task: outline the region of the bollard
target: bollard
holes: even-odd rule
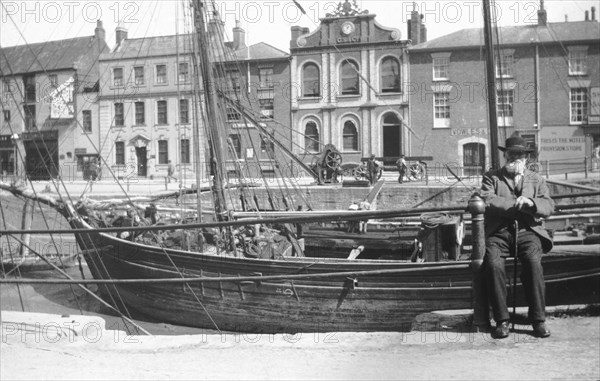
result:
[[[472,327],[477,331],[481,331],[487,329],[490,323],[489,316],[488,301],[485,288],[485,283],[483,277],[483,270],[482,265],[485,252],[485,241],[484,220],[485,204],[482,198],[478,194],[474,194],[468,202],[468,210],[471,214],[472,228],[472,252],[470,265],[473,272],[473,293],[472,291],[473,317]]]
[[[586,156],[584,159],[584,168],[585,178],[587,179],[589,174],[588,173],[588,159]]]
[[[165,190],[168,190],[168,178],[166,177],[164,178],[165,182],[164,185],[165,183]]]
[[[565,172],[565,180],[568,180],[568,173]]]

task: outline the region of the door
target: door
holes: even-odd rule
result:
[[[486,165],[485,160],[485,145],[480,143],[472,142],[474,143],[468,143],[463,145],[463,162],[464,170],[463,172],[465,176],[478,176],[482,175]]]
[[[137,165],[137,175],[141,177],[146,177],[147,175],[147,152],[146,147],[136,147]]]
[[[386,157],[396,157],[400,156],[402,143],[401,138],[401,130],[400,121],[397,116],[393,113],[389,113],[384,116],[383,121],[383,156]]]

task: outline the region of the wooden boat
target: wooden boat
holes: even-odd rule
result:
[[[212,329],[251,332],[396,331],[407,331],[416,315],[434,310],[471,308],[473,273],[470,260],[454,260],[422,263],[405,260],[387,260],[316,258],[304,256],[301,239],[288,233],[296,226],[308,222],[349,220],[403,216],[403,211],[340,212],[329,215],[302,213],[289,218],[266,218],[237,221],[228,218],[223,181],[223,139],[219,139],[219,120],[214,116],[216,100],[208,72],[203,75],[205,93],[204,100],[212,146],[216,222],[185,225],[186,230],[218,227],[221,240],[214,245],[204,243],[202,250],[181,250],[118,238],[117,233],[140,231],[181,229],[183,225],[146,228],[98,229],[89,222],[94,221],[67,204],[63,212],[67,218],[89,268],[105,297],[124,314],[134,311],[160,321]],[[591,252],[558,250],[543,259],[546,280],[548,305],[599,302],[600,260],[596,244]],[[263,258],[247,258],[241,253],[232,233],[234,226],[251,226],[255,224],[276,227],[290,244],[279,246],[280,241],[268,238],[262,242],[276,254]],[[194,1],[196,25],[198,31],[200,68],[210,67],[204,32],[204,4]],[[519,285],[516,291],[518,305],[525,305]],[[256,127],[266,136],[275,139],[256,122]],[[223,98],[232,108],[238,104]],[[246,118],[251,119],[251,115],[239,110]],[[513,264],[508,260],[509,275]]]

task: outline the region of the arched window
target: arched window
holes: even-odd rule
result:
[[[341,66],[340,75],[341,95],[360,95],[359,70],[358,65],[354,61],[348,60],[344,60]]]
[[[317,65],[313,63],[309,63],[304,65],[302,74],[303,78],[303,86],[302,93],[304,97],[320,97],[320,73],[319,69]]]
[[[392,57],[385,57],[381,62],[380,68],[381,82],[381,93],[396,93],[401,91],[400,84],[400,66],[399,62],[396,58]]]
[[[305,150],[309,152],[319,152],[319,141],[320,141],[318,129],[316,123],[312,121],[308,121],[305,126],[304,136],[305,142]]]
[[[357,129],[353,121],[348,120],[344,123],[343,130],[343,151],[358,151],[358,136]]]

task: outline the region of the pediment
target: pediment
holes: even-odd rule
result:
[[[150,137],[149,139],[146,135],[139,134],[130,139],[128,143],[136,147],[146,147],[150,141]]]

